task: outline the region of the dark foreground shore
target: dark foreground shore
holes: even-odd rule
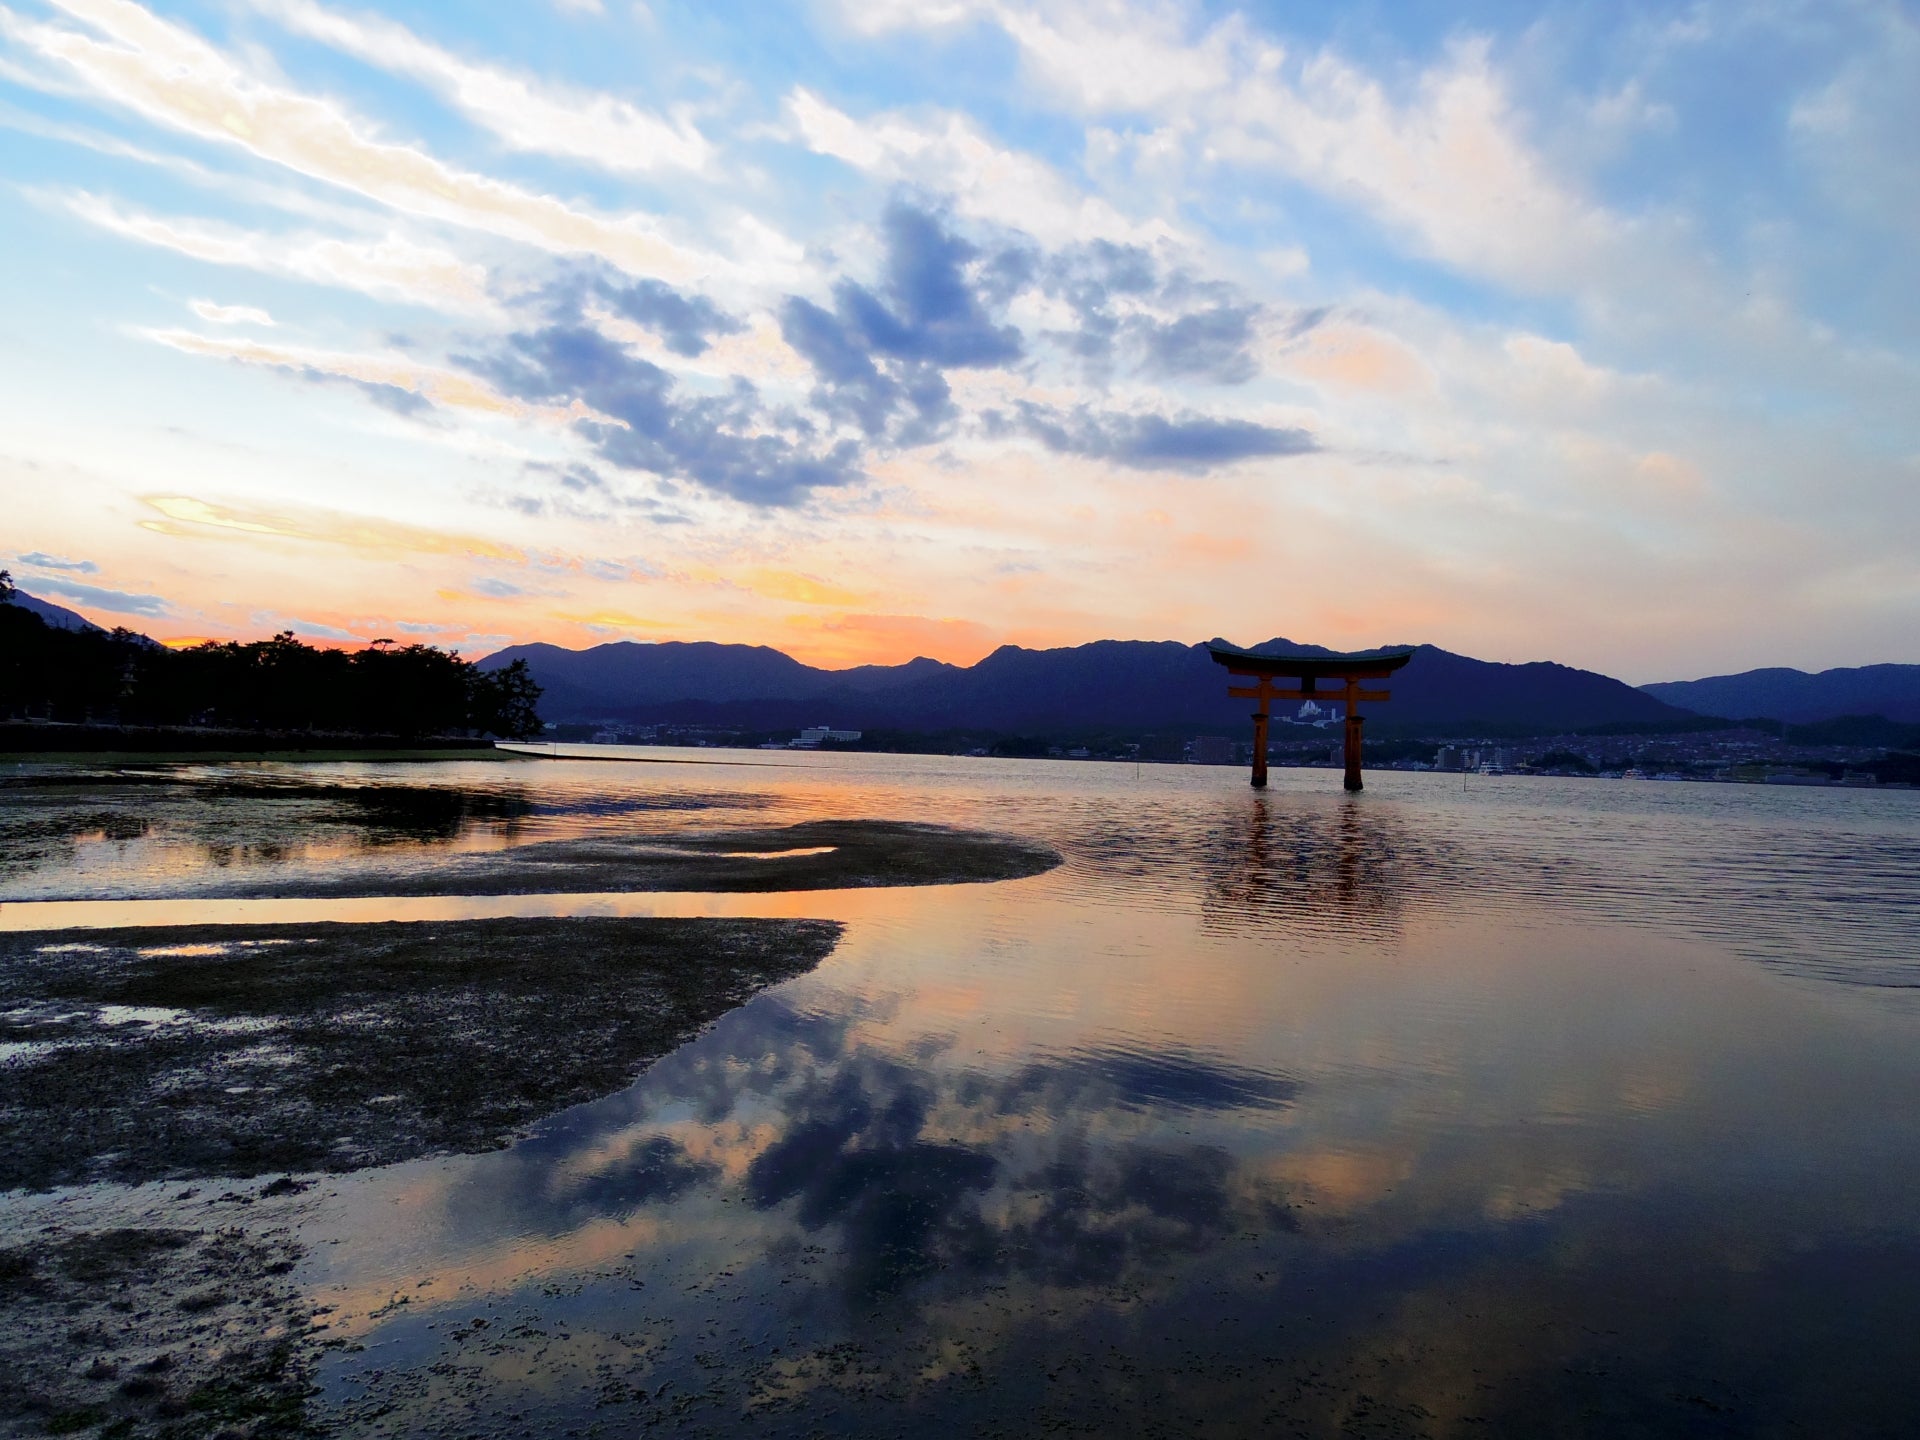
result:
[[[0,1037],[16,1048],[0,1077],[0,1190],[355,1169],[433,1154],[497,1147],[534,1118],[615,1090],[640,1069],[764,987],[812,968],[834,947],[840,927],[822,921],[579,918],[209,927],[23,933],[0,936]]]
[[[167,1222],[81,1226],[59,1219],[22,1225],[0,1253],[0,1435],[84,1435],[108,1437],[280,1437],[316,1434],[304,1416],[323,1327],[291,1275],[301,1253],[287,1226],[250,1209],[268,1210],[299,1186],[277,1181],[265,1197],[230,1189],[212,1198],[189,1192],[178,1197]]]
[[[184,1182],[133,1223],[86,1197],[9,1224],[0,1275],[0,1434],[256,1436],[305,1434],[304,1402],[321,1332],[287,1277],[300,1257],[284,1212],[309,1185],[290,1172],[340,1172],[430,1155],[498,1147],[539,1117],[619,1089],[642,1068],[763,988],[813,968],[835,947],[840,927],[827,921],[588,918],[347,925],[298,925],[20,933],[0,937],[0,1189],[16,1192],[94,1183]]]
[[[424,854],[404,867],[396,862],[358,869],[348,866],[270,876],[203,877],[184,893],[210,897],[352,898],[632,892],[792,892],[824,889],[994,882],[1040,874],[1060,864],[1061,856],[1044,845],[992,833],[902,822],[856,819],[686,834],[618,835],[536,842],[488,853],[457,855]]]

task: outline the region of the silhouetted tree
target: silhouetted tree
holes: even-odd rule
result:
[[[309,646],[287,631],[256,642],[210,642],[173,652],[132,631],[59,630],[17,604],[0,607],[0,715],[325,734],[390,735],[408,739],[474,733],[514,739],[538,732],[538,687],[522,661],[489,674],[455,653],[420,644],[394,649],[390,640],[353,653]]]
[[[537,702],[542,692],[524,659],[515,659],[506,666],[492,672],[470,671],[472,727],[502,738],[525,738],[541,732],[542,726],[537,710]]]

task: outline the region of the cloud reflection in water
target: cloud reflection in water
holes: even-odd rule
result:
[[[1471,889],[1405,904],[1397,838],[1335,820],[1320,838],[1272,860],[1191,872],[1185,908],[1088,908],[1083,895],[1036,888],[882,897],[823,970],[740,1009],[623,1094],[559,1118],[515,1150],[415,1178],[409,1223],[426,1234],[436,1307],[359,1330],[382,1347],[330,1370],[329,1393],[361,1419],[391,1403],[390,1432],[455,1433],[512,1410],[551,1425],[672,1413],[708,1434],[795,1426],[858,1434],[906,1424],[1025,1432],[1044,1422],[1121,1433],[1441,1433],[1479,1420],[1527,1432],[1577,1401],[1598,1419],[1565,1432],[1748,1433],[1759,1413],[1883,1417],[1899,1397],[1870,1374],[1843,1404],[1820,1375],[1851,1364],[1828,1345],[1886,1346],[1867,1322],[1920,1267],[1905,1191],[1920,1143],[1920,1072],[1749,966],[1633,933],[1483,914]],[[1794,1355],[1788,1316],[1749,1305],[1843,1306],[1812,1359]],[[1231,885],[1254,885],[1294,887],[1250,924],[1216,919]],[[441,1335],[487,1314],[509,1319],[451,1350]],[[457,1361],[466,1389],[430,1389],[423,1377]],[[1853,1098],[1870,1090],[1904,1107],[1865,1117]],[[356,1334],[351,1274],[341,1272],[342,1330]],[[364,1276],[366,1309],[395,1283]],[[1314,895],[1321,924],[1288,921]]]
[[[620,1094],[555,1118],[511,1151],[343,1181],[312,1279],[338,1334],[370,1346],[329,1359],[327,1393],[367,1433],[527,1432],[604,1422],[617,1432],[666,1416],[705,1433],[1096,1430],[1104,1433],[1645,1434],[1897,1433],[1911,1408],[1903,1380],[1920,1255],[1910,1193],[1920,1177],[1920,1021],[1887,986],[1911,983],[1920,832],[1896,796],[1741,794],[1730,788],[1379,777],[1355,800],[1286,774],[1262,797],[1234,776],[828,756],[812,771],[756,772],[739,805],[763,825],[853,813],[1001,827],[1060,847],[1066,866],[1010,885],[742,900],[846,921],[846,940],[822,969],[738,1010]],[[725,797],[708,772],[561,764],[526,781],[554,810],[636,802],[616,823],[652,833],[727,819],[674,803]]]

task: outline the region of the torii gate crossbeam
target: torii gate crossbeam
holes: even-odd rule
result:
[[[1255,700],[1252,786],[1265,789],[1268,777],[1267,750],[1271,702],[1278,700],[1338,701],[1344,704],[1343,756],[1345,768],[1344,789],[1361,791],[1362,718],[1357,703],[1386,701],[1391,697],[1385,689],[1362,689],[1361,680],[1383,678],[1406,665],[1415,652],[1409,649],[1361,654],[1267,655],[1215,643],[1209,647],[1212,660],[1226,668],[1231,676],[1254,680],[1251,686],[1229,686],[1229,697]],[[1286,689],[1274,686],[1274,677],[1291,677],[1298,683]],[[1342,682],[1339,690],[1318,688],[1323,679]]]

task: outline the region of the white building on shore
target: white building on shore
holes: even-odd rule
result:
[[[813,726],[801,729],[798,737],[789,743],[789,748],[814,749],[827,742],[858,742],[862,737],[863,731],[838,729],[827,726]]]

